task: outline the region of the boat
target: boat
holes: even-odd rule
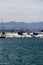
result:
[[[35,37],[35,35],[32,31],[30,34],[29,32],[29,37]]]
[[[43,38],[43,34],[39,34],[35,36],[38,38]]]
[[[6,38],[6,36],[5,35],[1,35],[0,38]]]
[[[6,38],[4,30],[3,23],[3,18],[2,20],[2,35],[1,33],[0,38]]]

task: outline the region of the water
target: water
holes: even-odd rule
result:
[[[43,65],[43,38],[10,38],[8,39],[0,39],[0,65]]]

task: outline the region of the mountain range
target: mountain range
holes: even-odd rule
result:
[[[3,26],[4,30],[38,30],[36,29],[42,30],[43,28],[43,22],[33,22],[29,23],[23,22],[16,22],[12,21],[10,22],[3,22]],[[2,30],[2,23],[0,23],[0,30]]]

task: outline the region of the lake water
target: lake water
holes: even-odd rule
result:
[[[43,38],[7,38],[5,39],[0,39],[0,65],[43,65]]]

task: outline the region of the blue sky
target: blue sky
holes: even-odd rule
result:
[[[20,21],[25,22],[23,21],[28,22],[32,22],[43,21],[43,0],[0,0],[0,22],[2,17],[5,22],[8,21],[13,21],[22,22]]]

